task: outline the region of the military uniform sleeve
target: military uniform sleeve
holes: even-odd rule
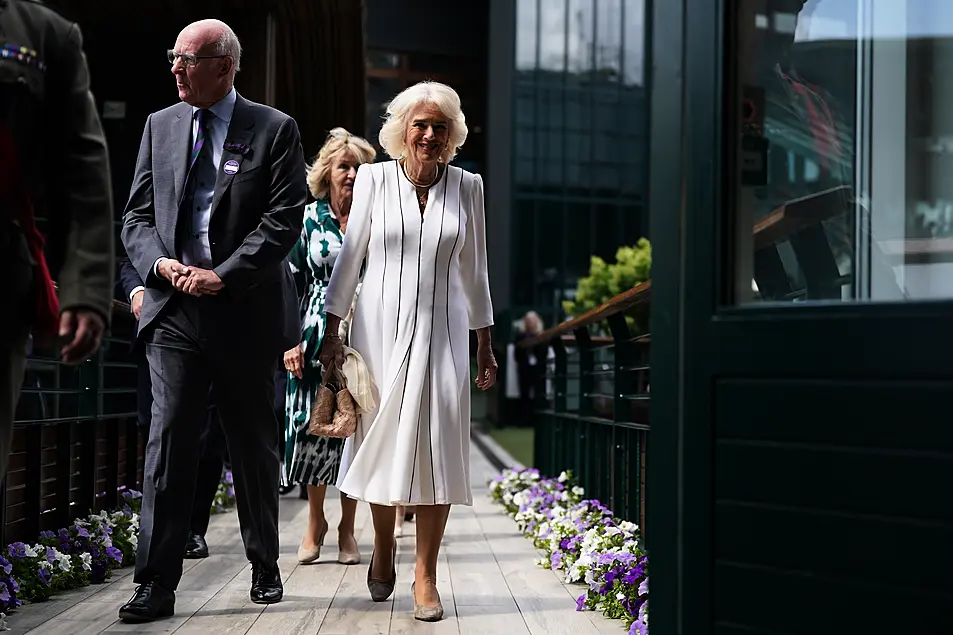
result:
[[[53,106],[56,118],[55,127],[63,136],[57,158],[60,168],[47,175],[57,182],[53,188],[60,194],[51,204],[58,209],[54,220],[66,234],[61,268],[57,277],[61,309],[89,308],[98,311],[108,322],[115,274],[112,191],[107,147],[103,130],[89,86],[89,75],[79,27],[74,24],[70,28],[50,69],[51,97],[63,99]]]

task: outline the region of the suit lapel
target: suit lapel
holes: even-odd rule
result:
[[[174,189],[176,208],[181,202],[182,196],[188,171],[191,150],[192,122],[192,107],[182,102],[176,113],[176,119],[173,120],[171,134],[173,146],[172,153],[174,177]]]
[[[234,110],[229,126],[218,171],[211,209],[210,217],[214,215],[224,195],[230,186],[235,175],[241,172],[242,164],[251,154],[251,144],[255,134],[255,124],[251,108],[247,101],[237,94]],[[225,171],[226,165],[230,160],[238,163],[238,170],[230,174]],[[244,154],[228,150],[229,146],[244,147],[249,150]]]

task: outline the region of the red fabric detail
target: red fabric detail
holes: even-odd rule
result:
[[[36,225],[32,199],[27,189],[16,142],[6,125],[0,122],[0,197],[4,214],[8,215],[8,220],[16,222],[25,235],[30,253],[36,265],[34,278],[36,302],[34,309],[33,332],[41,337],[58,334],[59,324],[59,302],[46,260],[43,252],[44,238]]]
[[[840,149],[836,133],[836,125],[832,114],[826,102],[813,87],[799,79],[782,73],[783,77],[789,82],[792,88],[805,104],[811,133],[813,137],[819,165],[822,172],[826,174],[829,170],[829,159],[840,157]]]

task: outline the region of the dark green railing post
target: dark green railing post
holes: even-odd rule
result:
[[[594,358],[593,343],[587,326],[573,330],[578,353],[579,401],[579,409],[574,428],[574,434],[570,437],[564,437],[563,442],[568,444],[575,449],[574,456],[571,466],[585,489],[589,490],[593,481],[592,467],[592,461],[587,460],[589,453],[592,449],[594,441],[593,436],[590,432],[591,426],[587,418],[592,416],[594,411],[592,394],[594,393],[595,378],[593,373],[594,369]]]
[[[53,515],[53,520],[57,529],[69,526],[72,520],[70,504],[71,502],[72,452],[73,429],[70,422],[61,421],[56,426],[56,451],[57,461],[56,470],[55,511]]]
[[[133,416],[126,420],[125,429],[125,436],[126,444],[125,451],[126,473],[124,478],[124,482],[127,488],[141,489],[141,485],[139,481],[139,429],[137,417]]]
[[[553,370],[550,379],[552,383],[552,407],[550,413],[546,416],[538,419],[535,435],[534,462],[541,473],[549,475],[558,467],[556,457],[557,446],[561,431],[565,425],[564,418],[567,412],[568,370],[568,355],[562,338],[557,336],[548,342],[554,353]]]
[[[40,530],[40,523],[42,492],[42,434],[43,428],[42,424],[34,424],[24,430],[26,437],[25,462],[26,478],[24,488],[24,531],[31,536],[37,535]]]
[[[108,416],[104,421],[106,449],[105,456],[105,481],[101,499],[99,503],[102,509],[115,509],[118,501],[119,473],[119,420],[114,416]],[[111,338],[104,341],[98,356],[99,363],[97,370],[97,414],[101,416],[107,413],[104,389],[106,385],[105,374],[112,344]]]
[[[78,367],[79,408],[78,415],[80,422],[80,451],[79,484],[76,503],[77,507],[76,511],[81,515],[96,511],[96,455],[99,395],[98,390],[99,368],[98,357],[87,360]]]
[[[627,490],[634,485],[625,476],[627,469],[628,440],[630,436],[625,429],[618,426],[618,422],[630,420],[630,406],[629,397],[635,390],[634,369],[636,358],[631,332],[625,314],[617,313],[606,318],[614,342],[613,375],[613,422],[611,428],[610,472],[612,476],[609,496],[611,508],[624,517],[629,517]]]

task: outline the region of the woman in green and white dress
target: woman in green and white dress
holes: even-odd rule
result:
[[[298,550],[299,563],[308,564],[318,561],[328,526],[324,513],[324,503],[327,485],[336,483],[345,440],[308,434],[311,406],[324,373],[318,360],[318,350],[324,334],[325,291],[346,232],[353,193],[353,186],[359,164],[373,162],[376,152],[366,140],[352,135],[342,128],[334,128],[308,171],[307,178],[310,191],[317,200],[306,207],[301,237],[289,256],[300,299],[302,330],[301,345],[284,353],[284,365],[289,374],[286,393],[285,434],[285,453],[282,477],[285,485],[306,485],[310,509],[309,524]],[[339,563],[356,565],[361,560],[354,534],[354,523],[357,501],[341,494],[342,517],[338,529]]]

